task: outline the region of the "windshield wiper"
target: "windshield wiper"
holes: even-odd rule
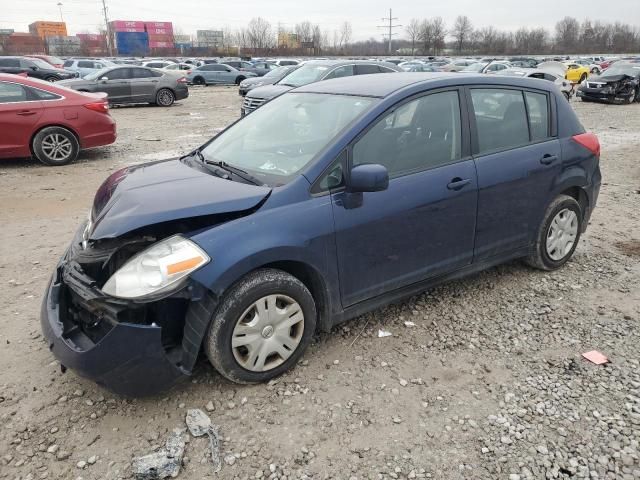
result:
[[[244,170],[237,167],[231,165],[223,161],[218,161],[210,160],[206,159],[202,153],[198,150],[199,157],[205,165],[210,165],[221,169],[225,171],[233,174],[252,184],[260,186],[265,184],[255,177]]]

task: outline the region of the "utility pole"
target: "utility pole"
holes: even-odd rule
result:
[[[113,58],[113,38],[109,22],[108,16],[108,12],[106,4],[106,0],[102,0],[104,18],[107,35],[107,44],[109,56]]]
[[[63,3],[59,2],[58,1],[57,5],[59,8],[60,18],[61,22],[64,22],[62,9]]]
[[[392,54],[392,39],[394,35],[397,35],[397,33],[393,33],[393,29],[401,27],[403,26],[398,24],[393,24],[394,20],[398,20],[398,17],[393,17],[392,13],[392,9],[389,9],[389,17],[384,17],[381,19],[385,22],[388,21],[388,25],[379,25],[378,28],[388,28],[388,34],[383,34],[383,37],[388,37],[388,42],[389,54]]]

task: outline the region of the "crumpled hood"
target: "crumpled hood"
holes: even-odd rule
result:
[[[270,187],[258,186],[223,179],[188,165],[177,159],[167,160],[124,168],[112,174],[100,187],[96,193],[92,210],[93,226],[89,236],[91,240],[117,237],[139,228],[169,221],[217,214],[237,212],[250,209],[259,204],[271,191]]]
[[[588,81],[590,82],[609,83],[618,82],[622,80],[629,79],[633,79],[633,77],[625,74],[612,75],[608,75],[607,76],[605,72],[603,75],[595,76],[591,76]]]
[[[276,85],[267,85],[255,88],[246,97],[265,99],[270,100],[283,94],[294,88],[289,86],[274,84]]]

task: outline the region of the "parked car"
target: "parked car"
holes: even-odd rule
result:
[[[410,64],[404,64],[406,65],[401,64],[400,67],[403,71],[408,72],[439,72],[440,70],[435,67],[428,65],[420,63],[421,64],[415,63]]]
[[[35,58],[37,58],[46,62],[52,66],[56,68],[63,68],[63,66],[64,60],[58,57],[50,55],[26,55],[26,57]]]
[[[525,68],[535,68],[540,62],[538,59],[526,57],[512,57],[508,59],[510,64],[514,67]]]
[[[275,84],[299,66],[295,65],[293,66],[289,66],[277,67],[261,77],[254,77],[243,80],[239,85],[239,95],[244,96],[251,90],[261,86]]]
[[[67,71],[77,72],[80,78],[82,78],[89,74],[93,73],[99,70],[117,65],[107,60],[87,59],[69,59],[64,61],[63,66]]]
[[[300,61],[295,59],[286,58],[284,59],[279,59],[269,60],[269,63],[273,64],[277,66],[295,66],[300,64]]]
[[[601,181],[598,138],[584,129],[572,109],[552,83],[509,76],[407,74],[356,76],[313,83],[281,95],[183,158],[131,166],[113,173],[98,190],[88,220],[82,224],[54,272],[42,303],[41,325],[48,347],[61,364],[121,394],[134,396],[158,393],[191,373],[202,349],[219,374],[237,383],[266,382],[295,366],[317,330],[327,331],[341,322],[441,283],[521,257],[538,269],[551,271],[560,268],[571,258],[595,208]]]
[[[582,99],[582,101],[599,101],[609,103],[627,103],[640,102],[640,64],[627,63],[622,61],[616,63],[610,67],[600,75],[594,76],[583,82],[578,88],[577,97]]]
[[[594,63],[591,59],[587,58],[585,59],[576,59],[572,61],[575,63],[584,66],[588,68],[591,74],[600,74],[602,69],[601,68],[599,64]]]
[[[307,62],[275,84],[256,88],[247,94],[241,108],[241,116],[250,113],[266,102],[292,89],[318,81],[349,76],[358,75],[401,72],[402,69],[391,63],[373,61],[341,60],[317,60]]]
[[[552,82],[556,85],[568,101],[573,96],[574,88],[572,84],[563,77],[565,76],[549,71],[545,71],[541,69],[527,68],[522,69],[516,68],[508,68],[495,73],[497,75],[502,75],[509,76],[535,78]]]
[[[245,78],[257,77],[257,74],[250,72],[243,72],[225,64],[206,64],[192,70],[186,77],[188,83],[196,85],[229,84],[239,85]]]
[[[456,60],[450,63],[444,65],[440,67],[440,70],[446,72],[458,72],[475,63],[478,63],[474,60],[468,59],[461,60]]]
[[[461,72],[466,73],[473,73],[492,74],[496,73],[500,71],[511,67],[511,63],[504,61],[492,61],[488,62],[477,62],[461,70]]]
[[[273,69],[278,68],[275,64],[272,64],[264,62],[258,62],[254,63],[246,61],[238,60],[240,61],[227,61],[223,63],[240,71],[245,72],[251,72],[261,77]]]
[[[174,74],[180,76],[186,77],[190,73],[194,67],[193,65],[185,63],[173,63],[161,69],[162,70],[168,73]]]
[[[75,78],[79,75],[75,72],[71,72],[58,68],[54,67],[45,61],[38,58],[20,57],[15,57],[8,56],[4,57],[0,57],[0,73],[15,74],[26,74],[27,76],[52,82],[67,79]]]
[[[219,59],[211,58],[207,58],[205,59],[201,59],[196,62],[196,67],[199,67],[205,65],[211,64],[215,64],[219,63],[218,60]]]
[[[64,81],[60,84],[78,91],[87,92],[104,92],[108,94],[109,103],[114,104],[137,103],[151,103],[166,107],[173,105],[175,101],[187,98],[189,94],[186,78],[165,73],[159,70],[135,66],[114,66],[100,70],[86,76],[82,79]]]
[[[89,94],[76,92],[45,81],[9,74],[0,74],[0,129],[3,133],[0,137],[0,158],[17,158],[34,156],[46,165],[63,165],[75,160],[81,150],[113,143],[116,138],[116,125],[109,112],[105,94]]]
[[[566,67],[567,65],[567,70],[565,78],[570,81],[574,83],[581,83],[587,79],[590,73],[590,70],[588,66],[581,65],[577,63],[573,62],[565,62]]]
[[[142,63],[142,66],[149,68],[163,69],[171,65],[175,65],[175,62],[166,60],[150,60],[152,61],[147,61]]]

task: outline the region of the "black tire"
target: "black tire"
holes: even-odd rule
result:
[[[572,256],[579,242],[582,230],[583,213],[579,203],[572,197],[565,195],[559,195],[548,207],[537,233],[535,243],[529,255],[525,261],[531,266],[535,268],[548,271],[555,270],[563,266]],[[547,239],[549,235],[551,225],[555,217],[565,210],[573,211],[577,218],[577,232],[571,249],[558,259],[552,259],[547,248]]]
[[[56,76],[48,76],[43,80],[50,82],[55,82],[59,80],[60,79]]]
[[[630,97],[626,100],[627,105],[628,104],[631,104],[638,100],[636,99],[638,93],[637,90],[633,89],[632,89]]]
[[[571,99],[569,92],[564,91],[562,92],[567,101],[570,101],[570,97]]]
[[[32,150],[35,157],[46,165],[53,166],[58,166],[65,165],[77,159],[80,150],[80,146],[77,137],[70,131],[61,127],[46,127],[38,132],[33,139],[32,144]],[[57,152],[50,147],[51,143],[57,141],[61,149]],[[68,155],[64,154],[68,149]],[[65,148],[62,148],[63,144]],[[68,144],[69,148],[66,148]]]
[[[585,81],[588,77],[587,73],[583,73],[580,78],[579,83],[581,83]]]
[[[200,76],[198,76],[194,78],[192,83],[195,85],[204,86],[206,86],[206,82],[204,78]]]
[[[598,74],[600,73],[599,69],[598,69],[594,67],[594,68],[591,69],[591,73],[594,74]]]
[[[235,84],[238,85],[247,78],[245,76],[239,75],[235,80]]]
[[[174,104],[175,100],[175,95],[172,90],[166,88],[162,88],[157,92],[155,102],[156,105],[164,107],[168,107]]]
[[[233,382],[247,384],[265,382],[285,372],[295,365],[312,339],[315,330],[317,313],[314,300],[310,292],[300,280],[280,270],[272,269],[261,269],[248,274],[232,287],[223,297],[216,311],[212,313],[212,318],[204,344],[204,349],[211,363],[220,374]],[[292,354],[282,363],[269,370],[257,372],[246,369],[236,360],[232,346],[233,330],[242,319],[243,313],[262,297],[275,294],[285,295],[298,303],[304,316],[302,337]]]

